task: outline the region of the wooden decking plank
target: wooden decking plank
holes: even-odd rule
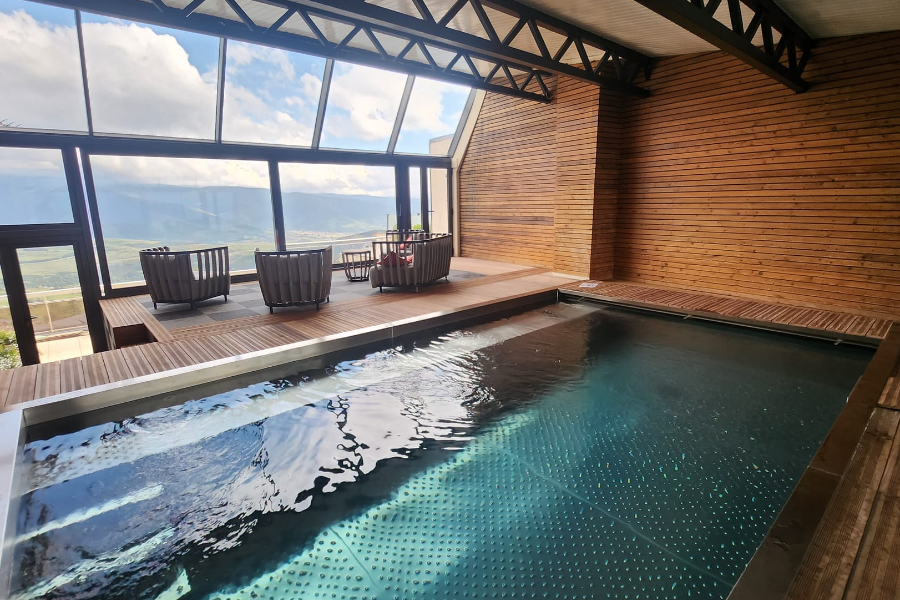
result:
[[[82,357],[82,363],[85,383],[85,387],[92,387],[102,385],[110,382],[108,371],[103,356],[110,352],[105,352]]]
[[[801,566],[799,574],[787,596],[786,600],[817,600],[831,598],[839,599],[843,597],[853,564],[859,552],[861,540],[895,440],[900,419],[900,412],[876,408],[858,446],[828,507]]]
[[[124,348],[120,350],[122,357],[127,365],[132,377],[138,377],[151,374],[155,372],[142,350],[147,345],[138,345]]]
[[[183,340],[174,342],[184,353],[193,358],[196,358],[198,363],[201,362],[208,362],[216,360],[216,356],[208,351],[205,344],[200,340],[204,338],[196,338],[194,339]]]
[[[76,391],[85,387],[84,364],[84,360],[81,356],[60,361],[60,378],[61,384],[60,389],[61,393]]]
[[[224,346],[222,338],[222,335],[212,336],[197,339],[197,341],[205,352],[215,360],[226,358],[236,355],[234,353],[226,349]]]
[[[0,371],[0,407],[5,406],[13,375],[15,369],[9,369]]]
[[[153,372],[160,372],[176,368],[175,364],[164,351],[159,343],[151,343],[140,346],[143,355],[149,364]]]
[[[163,342],[158,344],[159,349],[166,355],[176,368],[187,367],[204,361],[190,355],[181,347],[179,343],[175,341]]]
[[[900,374],[896,373],[890,377],[878,401],[878,405],[883,407],[895,409],[900,409]]]
[[[872,327],[867,333],[867,337],[879,339],[883,339],[891,327],[892,321],[882,319],[878,319]]]
[[[253,329],[245,329],[232,332],[231,335],[240,340],[245,347],[248,348],[247,352],[263,350],[275,346],[271,342],[260,337],[255,334]]]
[[[104,352],[99,355],[102,359],[110,382],[116,382],[131,378],[133,376],[121,350],[114,350],[112,351]]]
[[[846,328],[845,333],[858,336],[865,336],[877,320],[876,318],[863,315],[858,315],[850,325]]]
[[[37,380],[38,365],[31,365],[14,369],[11,380],[5,406],[9,406],[34,400]]]
[[[61,385],[60,366],[59,362],[49,362],[37,365],[37,372],[34,399],[43,398],[59,394],[61,389]]]
[[[852,324],[856,317],[855,315],[846,313],[838,313],[838,318],[832,321],[828,326],[826,330],[844,333],[848,327]]]
[[[900,597],[900,459],[900,440],[894,440],[885,470],[862,541],[856,563],[853,567],[844,597],[848,600],[854,600],[858,598],[891,600]]]

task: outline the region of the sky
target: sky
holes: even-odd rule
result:
[[[212,139],[214,132],[219,38],[82,13],[83,30],[94,127],[96,132]],[[0,121],[29,128],[85,131],[87,126],[73,11],[17,0],[0,0],[0,72],[5,75],[0,91]],[[325,65],[325,59],[229,40],[227,53],[223,131],[225,141],[306,146],[310,145]],[[363,66],[336,62],[323,128],[322,147],[385,152],[407,76]],[[265,163],[177,159],[96,157],[94,163],[97,179],[183,185],[231,185],[268,187],[268,176]],[[427,153],[429,139],[455,132],[469,89],[417,77],[398,143],[397,152]],[[281,170],[284,190],[393,196],[393,170],[350,166],[296,165]],[[61,160],[48,162],[46,154],[29,164],[29,153],[0,149],[0,172],[46,172],[61,168]]]

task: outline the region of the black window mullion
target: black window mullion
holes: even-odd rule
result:
[[[16,249],[17,248],[9,246],[0,247],[0,267],[9,305],[19,349],[20,358],[23,365],[31,365],[39,363],[39,359],[31,316]]]
[[[82,152],[81,157],[87,203],[93,234],[93,242],[96,248],[100,274],[104,290],[108,293],[112,286],[107,254],[100,216],[90,156],[87,152]]]
[[[280,179],[279,164],[277,161],[269,161],[268,165],[273,218],[273,224],[275,235],[276,250],[281,251],[286,251],[286,240],[283,207],[282,191]]]
[[[94,352],[106,350],[106,344],[102,316],[99,303],[100,297],[100,285],[97,266],[92,249],[92,243],[87,208],[76,149],[72,147],[64,147],[62,151],[63,164],[68,187],[71,208],[75,225],[79,227],[81,234],[79,239],[75,244],[76,263],[88,327]]]

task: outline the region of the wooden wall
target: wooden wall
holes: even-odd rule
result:
[[[487,93],[460,170],[459,183],[459,231],[462,256],[537,266],[553,267],[555,252],[554,211],[553,197],[556,185],[555,106]]]
[[[609,115],[609,101],[604,98],[605,109],[601,111],[601,92],[594,86],[570,79],[561,79],[554,100],[550,105],[491,94],[487,95],[460,170],[460,235],[462,256],[553,268],[557,272],[588,276],[595,272],[612,272],[614,209],[608,170],[598,169],[598,152],[609,153],[609,144],[598,145],[598,123]],[[604,193],[598,198],[597,185],[605,187]],[[594,211],[598,202],[602,210]]]
[[[622,115],[622,145],[615,255],[615,278],[664,284],[669,286],[895,313],[900,309],[900,32],[820,41],[804,76],[813,84],[805,94],[795,94],[732,57],[719,53],[662,59],[648,85],[654,94],[647,100],[626,100]]]

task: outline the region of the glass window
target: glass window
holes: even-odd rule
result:
[[[229,40],[227,47],[226,76],[223,121],[223,138],[230,141],[305,146],[311,145],[325,64],[325,59]]]
[[[44,224],[51,223],[72,223],[73,219],[61,151],[52,149],[0,148],[0,225]]]
[[[9,369],[21,366],[21,362],[13,323],[8,299],[2,277],[0,273],[0,371]]]
[[[371,150],[385,152],[394,126],[407,76],[370,67],[336,62],[328,98],[320,147],[361,150]]]
[[[168,246],[174,251],[225,245],[229,247],[230,268],[232,272],[255,269],[254,249],[275,250],[274,235],[267,165],[259,162],[220,160],[91,156],[100,215],[112,284],[143,283],[138,251],[147,247]]]
[[[0,95],[0,125],[25,128],[86,131],[87,126],[79,54],[74,16],[74,11],[14,0],[0,0]]]
[[[287,248],[292,249],[309,249],[332,245],[334,249],[333,258],[336,263],[341,261],[340,252],[371,249],[371,240],[383,238],[384,230],[396,228],[396,207],[394,169],[389,167],[334,165],[290,164],[280,164]]]
[[[458,125],[470,91],[467,87],[417,77],[415,81],[403,122],[395,151],[402,153],[429,154],[448,154],[451,141]]]
[[[449,169],[441,169],[428,169],[429,185],[430,215],[430,224],[432,232],[441,233],[447,233],[450,231],[448,194],[448,183]]]
[[[422,209],[421,200],[421,181],[422,169],[418,167],[409,167],[409,173],[410,195],[410,201],[411,221],[412,229],[423,229]]]
[[[87,355],[93,352],[87,324],[81,288],[75,258],[74,248],[70,246],[51,246],[47,247],[19,248],[17,253],[26,293],[29,311],[37,345],[39,361],[43,363]]]
[[[219,40],[213,37],[94,15],[83,14],[83,31],[94,128],[97,132],[189,138],[214,138],[216,90]]]

